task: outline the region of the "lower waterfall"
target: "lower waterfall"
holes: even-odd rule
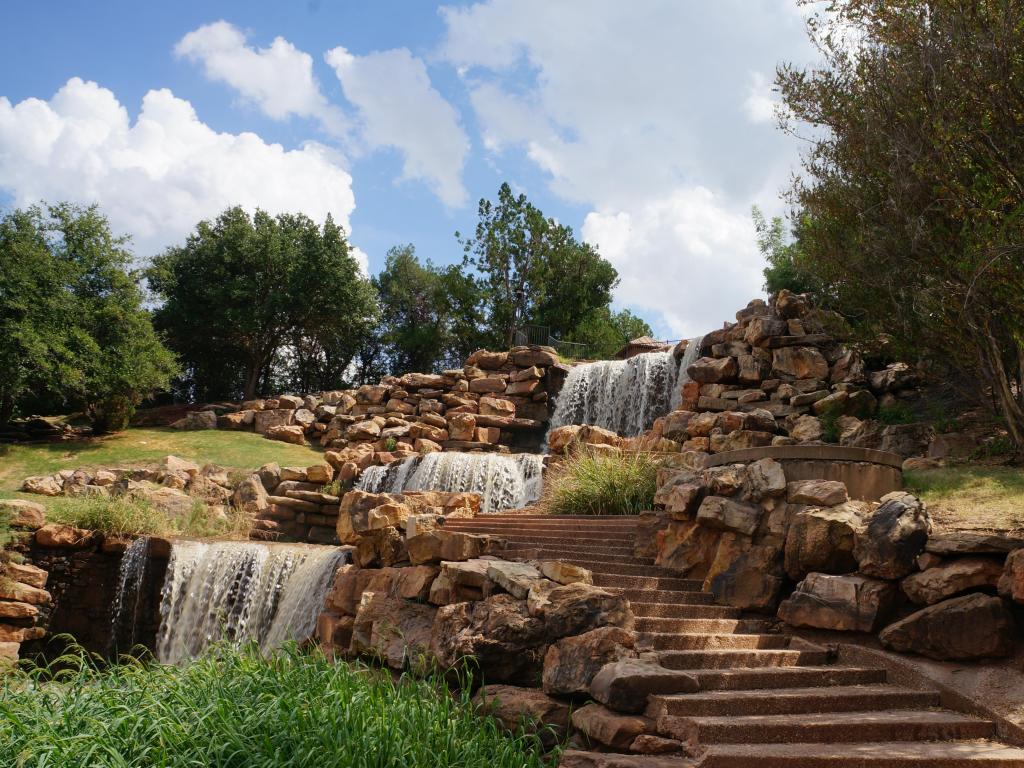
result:
[[[198,655],[210,644],[223,639],[236,645],[254,641],[264,650],[274,649],[289,640],[301,641],[311,636],[335,571],[347,555],[347,551],[336,547],[238,542],[184,542],[173,544],[161,598],[161,622],[156,645],[156,656],[160,662],[178,664]]]
[[[686,370],[699,356],[701,337],[690,341],[680,362],[676,363],[672,351],[644,353],[624,360],[609,360],[577,365],[571,369],[556,400],[550,428],[579,424],[593,425],[614,431],[621,436],[632,437],[640,434],[651,427],[655,419],[665,415],[681,403],[681,387],[688,379]]]
[[[135,644],[138,618],[149,559],[149,548],[150,540],[147,535],[134,539],[122,555],[119,570],[117,591],[112,607],[110,641],[108,652],[119,651],[130,651]],[[125,642],[120,645],[118,641],[123,637]]]
[[[542,485],[543,456],[535,454],[516,454],[510,455],[477,453],[435,452],[382,466],[369,467],[364,471],[356,485],[358,489],[370,492],[399,493],[403,491],[428,490],[459,492],[476,492],[482,495],[481,512],[493,512],[527,506],[539,499]]]

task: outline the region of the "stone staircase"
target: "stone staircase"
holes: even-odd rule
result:
[[[828,651],[767,630],[766,621],[743,617],[738,609],[717,605],[712,594],[702,591],[702,581],[683,578],[632,554],[638,518],[597,516],[584,518],[497,514],[445,521],[446,529],[499,536],[507,541],[505,555],[511,557],[564,560],[593,571],[595,585],[626,595],[636,617],[638,647],[668,669],[685,671],[701,685],[698,693],[663,692],[648,697],[647,713],[658,736],[684,742],[688,756],[618,755],[567,751],[561,764],[566,768],[889,768],[951,768],[989,766],[1024,768],[1024,751],[996,742],[993,722],[940,708],[938,692],[913,690],[888,683],[885,669],[834,665]]]

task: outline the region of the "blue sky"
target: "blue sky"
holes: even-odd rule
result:
[[[694,335],[716,326],[760,292],[760,267],[749,219],[750,204],[781,213],[778,192],[797,165],[797,145],[773,126],[771,81],[777,61],[812,61],[802,28],[804,18],[791,0],[635,0],[491,0],[437,5],[419,0],[360,2],[269,2],[83,3],[38,1],[5,5],[0,33],[0,204],[21,205],[40,199],[100,203],[118,230],[133,234],[140,259],[182,239],[194,223],[235,202],[273,210],[301,210],[320,220],[328,213],[346,225],[371,274],[379,270],[388,247],[411,241],[421,256],[448,263],[462,256],[452,233],[473,231],[479,197],[492,197],[505,180],[601,250],[623,277],[615,301],[644,315],[664,339]]]

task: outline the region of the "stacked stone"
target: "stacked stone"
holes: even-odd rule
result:
[[[794,627],[878,633],[883,646],[943,660],[1008,656],[1014,652],[1016,634],[1008,600],[1024,602],[1024,540],[998,534],[934,533],[924,503],[904,492],[889,493],[878,502],[850,501],[845,484],[830,480],[787,480],[782,465],[768,457],[747,465],[740,464],[696,470],[663,468],[655,501],[665,511],[649,514],[637,552],[654,553],[657,563],[690,578],[701,578],[720,603],[773,614]]]
[[[833,419],[840,443],[862,447],[883,447],[861,441],[862,421],[877,413],[880,394],[885,402],[915,390],[916,381],[908,366],[900,363],[868,376],[859,354],[836,341],[826,330],[827,314],[812,308],[806,297],[783,290],[768,302],[754,300],[736,314],[736,322],[703,336],[699,358],[686,370],[690,380],[682,386],[682,408],[657,421],[646,441],[664,439],[682,444],[682,450],[712,453],[745,448],[822,441],[826,436],[823,418]],[[685,350],[685,341],[675,351],[680,359]]]
[[[41,638],[45,633],[43,628],[39,626],[40,614],[51,602],[51,594],[45,589],[48,578],[47,571],[26,562],[17,548],[23,548],[23,540],[44,525],[44,510],[41,505],[23,500],[0,500],[0,513],[13,533],[12,550],[0,552],[0,659],[6,662],[17,661],[22,643]]]
[[[339,496],[331,492],[336,475],[336,469],[328,462],[321,462],[307,467],[281,467],[275,463],[265,464],[235,487],[232,497],[233,506],[254,516],[252,537],[337,545],[336,527],[338,518]]]
[[[567,369],[559,364],[557,353],[551,347],[519,346],[508,352],[476,351],[463,367],[438,374],[409,373],[399,377],[386,377],[378,384],[302,397],[286,395],[277,398],[243,402],[232,410],[222,405],[209,406],[207,410],[192,412],[174,426],[184,429],[218,428],[254,431],[269,438],[299,444],[311,441],[342,454],[357,467],[347,467],[346,472],[431,451],[505,451],[518,448],[534,448],[540,443],[549,417],[549,405],[560,387]]]

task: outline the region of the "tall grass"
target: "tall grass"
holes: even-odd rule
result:
[[[148,768],[155,765],[164,768],[295,768],[311,766],[338,768],[541,768],[546,764],[536,735],[504,736],[495,720],[476,715],[467,692],[451,693],[442,680],[393,679],[389,673],[329,662],[318,652],[306,654],[292,646],[267,659],[255,649],[233,650],[221,647],[185,667],[130,662],[101,671],[79,656],[60,661],[68,669],[47,683],[48,669],[19,671],[0,685],[0,764],[29,768]]]
[[[590,452],[583,450],[568,457],[546,477],[544,490],[539,506],[543,513],[557,515],[632,515],[652,508],[657,485],[658,459],[646,453],[623,452],[617,453]]]
[[[198,499],[194,500],[187,514],[173,517],[145,500],[121,497],[107,498],[61,498],[53,499],[47,512],[47,521],[118,535],[186,536],[192,538],[247,538],[253,521],[247,514],[233,507],[228,507],[225,515],[219,514]]]

